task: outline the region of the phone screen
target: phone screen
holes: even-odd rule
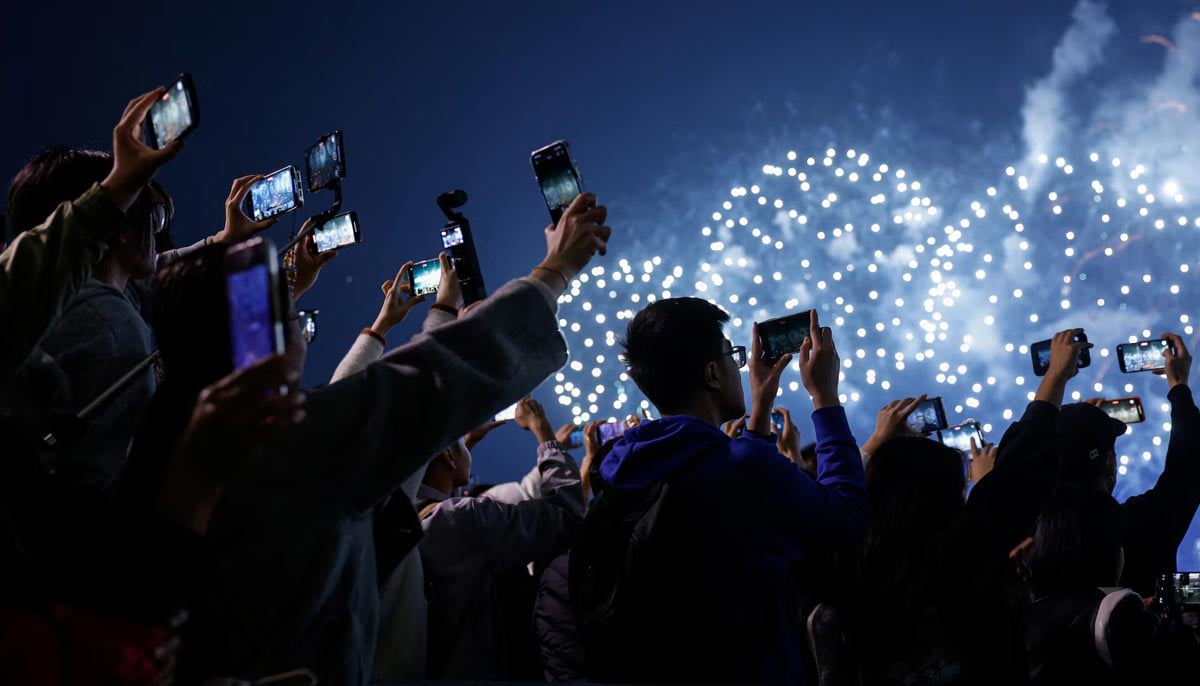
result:
[[[984,439],[981,426],[976,422],[969,422],[958,426],[948,428],[940,432],[941,442],[945,445],[965,453],[971,453],[971,439],[974,438],[978,447],[982,448],[984,444]]]
[[[576,446],[580,446],[584,444],[584,428],[580,426],[571,431],[568,440],[569,445]]]
[[[606,443],[623,435],[625,428],[624,422],[607,422],[600,425],[598,431],[601,444]]]
[[[159,150],[189,132],[195,124],[194,107],[186,80],[182,77],[173,83],[155,104],[151,107],[148,116],[153,137],[154,146]]]
[[[763,353],[766,359],[777,359],[784,354],[799,351],[805,338],[809,336],[811,309],[791,315],[764,321],[758,323],[758,331],[762,344]]]
[[[1140,399],[1136,397],[1131,397],[1104,401],[1101,406],[1105,413],[1111,417],[1127,424],[1132,424],[1144,421],[1144,411]]]
[[[359,231],[353,212],[332,217],[313,232],[314,239],[318,252],[326,252],[359,242],[360,238]]]
[[[781,435],[784,431],[785,423],[784,417],[782,413],[774,410],[771,414],[771,423],[773,432],[777,435]]]
[[[1030,349],[1035,375],[1040,376],[1045,375],[1049,368],[1052,344],[1051,338],[1031,344]],[[1091,359],[1089,349],[1080,350],[1077,366],[1081,368],[1089,366]],[[1075,342],[1087,341],[1086,334],[1080,334],[1075,338]]]
[[[572,160],[566,143],[561,141],[531,153],[531,162],[545,201],[553,221],[557,222],[565,210],[582,191],[581,180]]]
[[[245,269],[231,272],[227,275],[227,283],[233,356],[235,369],[242,369],[276,352],[277,336],[271,299],[270,272],[267,264],[257,263]]]
[[[518,403],[514,403],[514,404],[498,413],[495,416],[495,421],[503,421],[514,420]]]
[[[918,405],[909,415],[906,420],[907,427],[917,433],[926,434],[944,429],[948,426],[941,398],[936,397],[927,399]]]
[[[1200,605],[1200,572],[1178,572],[1173,574],[1174,590],[1174,600],[1177,605],[1196,607]]]
[[[301,333],[304,338],[306,343],[310,343],[314,342],[317,336],[317,316],[320,310],[299,310],[298,314]]]
[[[431,294],[437,292],[441,276],[441,265],[440,260],[436,258],[415,263],[411,269],[412,296],[417,296]]]
[[[463,244],[464,240],[463,232],[461,226],[455,225],[442,230],[442,240],[444,249],[449,249]]]
[[[1166,359],[1165,354],[1171,344],[1165,340],[1152,340],[1118,345],[1118,353],[1120,357],[1122,371],[1129,373],[1158,370],[1166,367]]]
[[[249,191],[250,218],[256,221],[262,221],[294,210],[302,205],[302,197],[295,168],[290,166],[272,173],[252,185]]]
[[[309,192],[314,192],[330,186],[336,181],[345,177],[345,165],[342,144],[342,133],[338,130],[324,136],[305,151],[305,158]]]

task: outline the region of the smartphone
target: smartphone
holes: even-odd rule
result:
[[[519,403],[514,403],[514,404],[498,413],[495,416],[495,421],[507,421],[515,419],[516,410]]]
[[[1030,351],[1035,375],[1044,376],[1049,368],[1052,343],[1052,338],[1034,343],[1030,347]],[[1089,366],[1091,361],[1090,350],[1086,348],[1080,352],[1077,368],[1084,368]],[[1080,333],[1074,340],[1078,342],[1087,342],[1086,333]]]
[[[906,423],[909,429],[917,433],[926,434],[946,429],[948,425],[942,399],[938,397],[931,397],[920,403],[906,418]]]
[[[981,424],[976,421],[970,421],[960,425],[947,428],[939,432],[939,438],[942,444],[970,455],[971,451],[971,439],[974,438],[977,447],[981,448],[986,444]]]
[[[773,433],[777,435],[782,435],[785,427],[785,419],[782,413],[778,411],[772,411],[770,418]]]
[[[320,310],[299,310],[297,314],[299,318],[299,327],[306,343],[310,344],[314,342],[317,336],[317,316]]]
[[[1140,397],[1134,397],[1106,400],[1101,404],[1101,409],[1112,418],[1127,424],[1133,424],[1145,421],[1145,413]]]
[[[572,446],[580,446],[584,445],[584,427],[578,426],[569,433],[568,444]]]
[[[1188,610],[1200,609],[1200,572],[1179,572],[1164,574],[1159,583],[1159,587],[1156,594],[1160,604],[1178,607]]]
[[[243,369],[270,355],[284,353],[283,322],[278,295],[278,266],[275,248],[269,239],[259,236],[230,248],[225,259],[230,332],[234,369]]]
[[[611,421],[601,424],[598,428],[599,437],[601,445],[605,444],[623,435],[626,427],[624,422],[620,421]]]
[[[811,309],[794,314],[767,320],[758,323],[758,333],[764,358],[768,360],[776,360],[786,353],[799,351],[805,338],[809,336],[810,331]]]
[[[314,192],[331,187],[346,176],[345,156],[343,146],[343,136],[341,130],[336,130],[321,137],[305,151],[305,164],[309,192]]]
[[[1124,343],[1117,346],[1117,355],[1121,372],[1126,373],[1161,370],[1165,368],[1166,362],[1165,354],[1171,347],[1170,342],[1166,340],[1144,340],[1134,343]]]
[[[183,73],[175,80],[151,108],[146,118],[147,135],[143,136],[149,147],[160,150],[175,140],[184,138],[199,126],[199,111],[193,82],[189,74]]]
[[[582,191],[582,184],[580,175],[570,153],[567,141],[560,140],[531,152],[531,164],[553,222],[557,223],[565,210]]]
[[[409,272],[409,278],[413,296],[433,294],[437,292],[441,276],[441,263],[439,257],[414,263]]]
[[[332,217],[312,232],[318,253],[322,253],[359,243],[361,239],[357,214],[355,210]]]
[[[252,185],[245,197],[243,209],[244,214],[255,222],[262,221],[297,210],[303,206],[304,200],[300,176],[295,166],[289,165],[267,175]]]

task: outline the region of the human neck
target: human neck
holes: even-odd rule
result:
[[[422,484],[437,491],[449,497],[453,493],[454,487],[453,479],[445,474],[433,474],[426,477]]]
[[[93,273],[94,278],[115,288],[120,291],[124,291],[128,283],[129,277],[128,271],[124,269],[113,259],[104,259],[97,266]]]

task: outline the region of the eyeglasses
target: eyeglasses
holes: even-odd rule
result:
[[[170,218],[170,209],[168,204],[156,202],[138,202],[130,211],[131,219],[135,225],[143,221],[153,234],[159,234],[169,226]]]
[[[747,363],[747,356],[745,346],[734,346],[728,351],[722,353],[714,359],[719,359],[731,354],[738,369],[745,367]]]

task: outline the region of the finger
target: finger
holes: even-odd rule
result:
[[[404,264],[397,273],[393,283],[402,283],[407,280],[404,278],[405,274],[411,270],[414,262],[410,260]]]
[[[781,376],[787,366],[791,361],[793,357],[792,353],[788,353],[780,357],[780,358],[772,368],[772,375],[776,377]]]
[[[231,196],[235,203],[239,205],[243,202],[246,196],[255,183],[264,177],[261,175],[253,175],[249,177],[244,177],[235,182],[235,188]]]
[[[444,252],[439,253],[439,260],[442,272],[447,273],[452,270],[452,266],[449,254],[443,251]]]
[[[979,454],[980,450],[975,437],[970,437],[970,451],[973,456]]]
[[[820,330],[819,316],[816,308],[812,308],[810,311],[809,331],[810,337],[817,335]]]
[[[386,296],[392,288],[395,282],[392,280],[387,280],[381,284],[381,289],[382,293]]]
[[[596,204],[596,195],[586,192],[579,194],[571,203],[563,213],[563,217],[576,215],[585,211]]]
[[[160,86],[154,90],[140,97],[129,111],[125,115],[122,120],[122,125],[128,129],[136,127],[142,124],[146,115],[151,108],[161,97],[166,91],[165,87]]]
[[[755,361],[760,360],[762,355],[761,344],[759,333],[758,322],[753,323],[752,332],[751,359]]]
[[[247,180],[257,176],[252,174],[234,179],[232,182],[229,197],[234,198],[241,184]]]
[[[807,336],[803,341],[799,352],[801,364],[802,366],[810,360],[813,350],[813,341],[811,336]]]
[[[602,205],[596,205],[579,214],[578,218],[580,222],[593,223],[597,225],[603,225],[607,217],[607,208]]]

